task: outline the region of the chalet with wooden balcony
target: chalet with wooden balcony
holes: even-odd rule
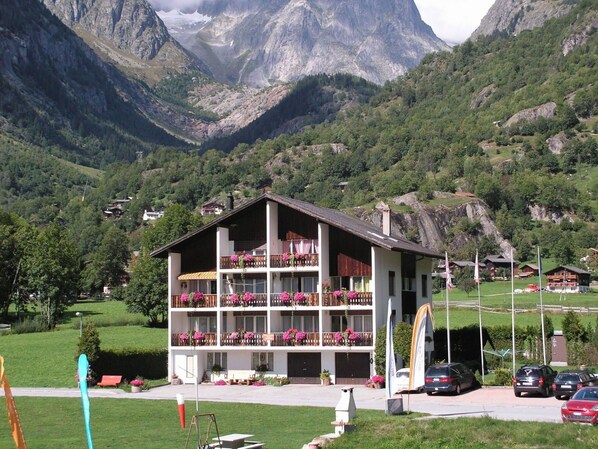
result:
[[[152,256],[168,259],[169,329],[169,376],[175,374],[189,384],[209,373],[215,363],[225,370],[249,370],[265,365],[268,374],[286,376],[294,383],[319,383],[319,373],[326,368],[337,383],[363,383],[374,373],[373,359],[376,333],[386,322],[388,298],[391,298],[395,319],[412,322],[419,307],[432,301],[432,267],[439,254],[402,238],[384,234],[381,229],[336,210],[326,209],[268,192],[229,211],[203,227],[155,251]]]
[[[546,272],[547,287],[545,288],[549,291],[568,293],[579,293],[589,291],[589,288],[591,280],[591,274],[584,270],[574,266],[570,266],[562,265]]]

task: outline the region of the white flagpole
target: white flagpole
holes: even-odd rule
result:
[[[449,291],[452,286],[447,252],[445,252],[445,264],[446,286],[446,316],[447,338],[447,351],[448,363],[451,363],[451,352],[450,333],[449,310]]]
[[[512,372],[515,376],[516,357],[515,336],[515,317],[514,294],[514,265],[513,254],[513,250],[511,247],[511,280],[512,312]]]
[[[541,323],[542,342],[543,348],[543,360],[545,366],[547,364],[546,353],[545,331],[544,314],[543,304],[542,281],[542,268],[540,252],[539,246],[537,247],[538,269],[539,290],[540,296]]]
[[[480,338],[480,349],[481,365],[482,385],[485,380],[485,369],[484,362],[483,345],[484,347],[483,340],[482,320],[481,305],[481,297],[479,267],[478,255],[478,251],[476,249],[476,255],[474,273],[474,282],[477,284],[478,300],[479,330]]]

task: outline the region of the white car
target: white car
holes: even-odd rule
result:
[[[397,393],[409,391],[409,384],[410,368],[402,368],[397,370],[395,375],[396,381]],[[423,385],[413,390],[419,392],[423,391]]]

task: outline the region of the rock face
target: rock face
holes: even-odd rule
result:
[[[556,111],[557,105],[553,102],[549,102],[542,105],[536,107],[523,110],[518,112],[511,117],[504,123],[503,127],[507,128],[516,124],[522,121],[533,121],[539,117],[543,117],[547,119],[554,117]]]
[[[205,21],[194,20],[192,25],[185,27],[180,25],[181,15],[177,16],[177,24],[169,19],[175,16],[167,12],[168,1],[151,0],[157,9],[167,9],[158,12],[175,38],[207,64],[214,76],[221,81],[261,86],[295,80],[310,74],[345,72],[359,76],[379,84],[399,76],[418,63],[426,53],[449,49],[421,19],[413,0],[259,0],[245,1],[237,0],[201,0],[192,17],[205,17]]]
[[[44,4],[66,25],[79,34],[84,40],[104,57],[144,78],[155,81],[165,75],[168,69],[181,70],[189,68],[202,68],[199,60],[185,50],[172,37],[147,0],[43,0]]]
[[[475,40],[478,36],[491,35],[497,32],[502,32],[514,35],[518,34],[522,31],[542,26],[544,22],[552,18],[561,16],[570,11],[576,1],[574,0],[496,0],[496,1],[482,20],[480,25],[472,34],[471,38]]]
[[[495,236],[503,254],[510,254],[511,244],[503,238],[494,223],[487,205],[482,201],[476,198],[463,199],[460,205],[449,207],[443,205],[432,207],[421,203],[417,198],[415,193],[410,193],[392,200],[396,205],[408,205],[413,212],[405,213],[391,213],[391,229],[392,235],[400,235],[404,237],[411,235],[416,230],[417,242],[426,247],[438,251],[447,240],[449,230],[457,225],[462,218],[467,218],[471,221],[479,220],[480,226],[479,237],[486,236]],[[453,238],[452,245],[461,246],[474,237],[467,235],[458,235]],[[382,212],[376,210],[371,216],[371,221],[376,225],[382,228]],[[452,194],[437,192],[435,196],[456,197]]]

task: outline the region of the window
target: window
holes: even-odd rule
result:
[[[206,333],[216,333],[216,315],[211,315],[209,316],[197,316],[189,318],[189,326],[190,330],[198,331]]]
[[[295,314],[293,315],[287,315],[283,316],[283,330],[291,328],[295,328],[302,331],[307,332],[318,332],[318,317],[311,315],[301,315]]]
[[[343,315],[332,315],[331,318],[331,332],[343,331],[347,328],[351,328],[357,332],[373,332],[372,321],[372,315],[353,315],[349,316],[347,322],[347,318]]]
[[[237,291],[246,291],[254,293],[266,293],[266,278],[246,278],[243,280],[239,279],[235,279],[235,286]]]
[[[223,370],[227,369],[227,352],[207,352],[207,370],[211,370],[214,365],[216,364],[220,365]]]
[[[286,277],[282,278],[283,291],[293,292],[300,291],[308,293],[317,292],[318,278],[310,276],[306,277],[298,276],[300,277]]]
[[[428,277],[426,274],[422,274],[424,275],[421,275],[421,289],[423,299],[428,297]]]
[[[274,359],[273,352],[252,352],[252,368],[258,370],[257,368],[265,365],[266,371],[272,371],[274,364]]]
[[[259,316],[239,316],[235,317],[235,330],[241,329],[258,333],[262,333],[266,332],[266,315],[261,315]]]
[[[370,292],[370,288],[371,278],[369,277],[355,276],[351,278],[351,284],[350,289],[355,291],[358,292]]]
[[[389,296],[395,296],[395,285],[396,275],[394,271],[389,271],[388,274],[388,279],[389,283],[388,287],[389,291]]]

